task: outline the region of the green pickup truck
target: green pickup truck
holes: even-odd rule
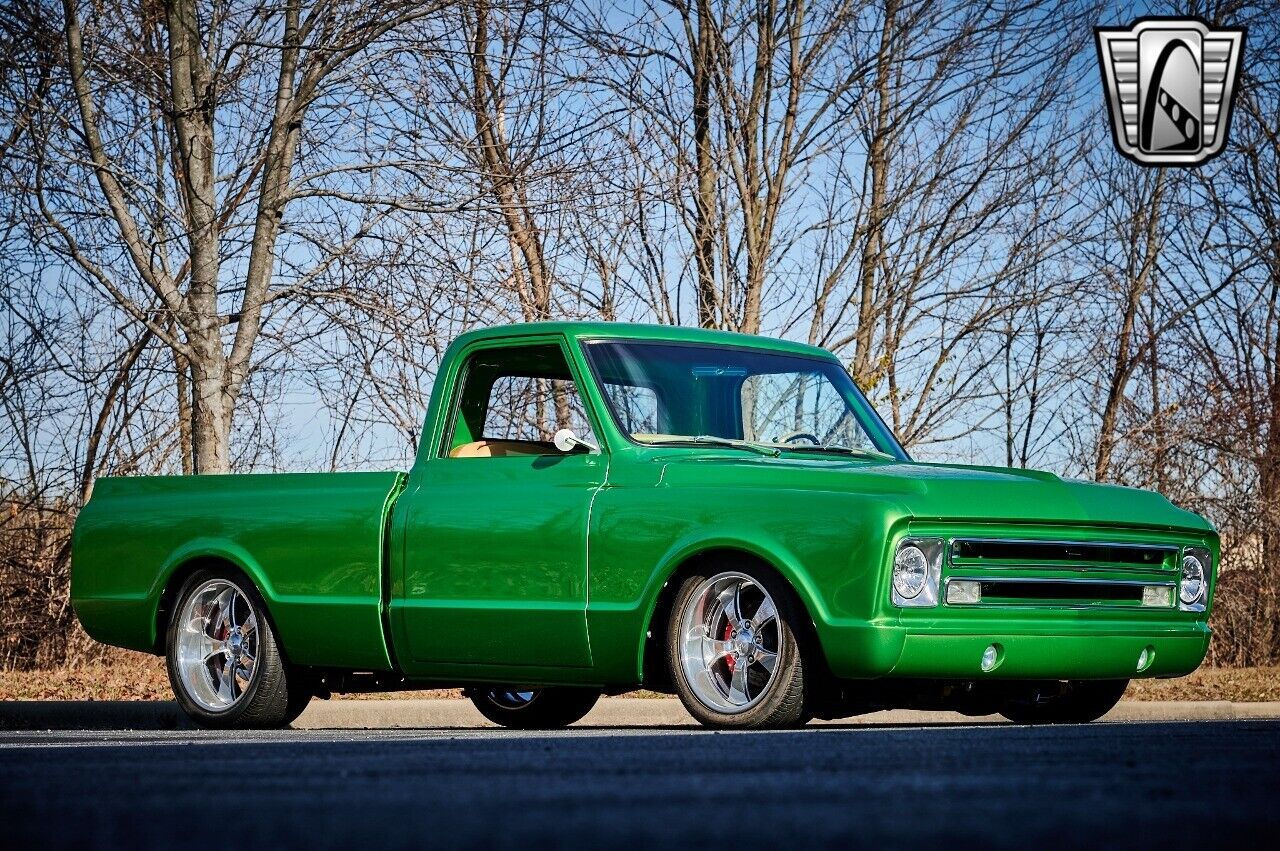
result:
[[[1196,669],[1206,652],[1219,542],[1212,525],[1151,492],[1065,480],[1039,471],[913,462],[830,352],[791,342],[705,330],[601,323],[545,323],[487,329],[458,337],[441,364],[415,464],[405,472],[106,478],[100,481],[73,530],[72,601],[85,630],[107,644],[165,655],[176,698],[197,723],[213,727],[274,727],[291,723],[312,698],[337,692],[462,687],[485,717],[509,727],[552,728],[582,719],[600,696],[644,688],[677,694],[698,721],[716,727],[775,728],[891,707],[944,708],[1026,722],[1089,722],[1111,709],[1132,677],[1180,676]]]

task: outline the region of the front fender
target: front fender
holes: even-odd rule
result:
[[[678,570],[692,560],[715,552],[742,553],[756,558],[772,567],[795,590],[811,619],[815,621],[828,619],[829,615],[816,592],[811,579],[793,552],[781,541],[745,530],[732,530],[726,529],[704,534],[690,535],[674,543],[664,555],[645,588],[644,595],[646,602],[642,627],[638,637],[639,651],[638,663],[642,671],[646,634],[655,612],[663,589]]]
[[[589,551],[589,627],[593,658],[607,680],[642,682],[647,635],[665,585],[682,565],[702,554],[717,550],[739,551],[771,566],[794,590],[810,616],[828,659],[847,651],[829,646],[831,637],[858,634],[881,615],[875,604],[885,586],[884,561],[887,545],[907,516],[894,500],[880,495],[834,493],[797,489],[657,485],[609,488],[601,493],[593,510]],[[863,652],[854,645],[847,653]]]

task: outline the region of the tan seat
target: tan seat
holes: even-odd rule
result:
[[[456,446],[449,453],[450,458],[484,458],[518,456],[533,456],[559,454],[551,442],[515,440],[480,440]]]

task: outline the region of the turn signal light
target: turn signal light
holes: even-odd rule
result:
[[[981,583],[977,581],[963,580],[952,580],[947,583],[946,600],[948,605],[961,604],[975,604],[981,602]]]

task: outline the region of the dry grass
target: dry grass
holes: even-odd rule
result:
[[[1173,679],[1146,679],[1133,681],[1125,695],[1127,699],[1152,701],[1163,700],[1223,700],[1243,702],[1280,701],[1280,667],[1230,668],[1211,668],[1205,667],[1185,677]]]
[[[0,700],[171,700],[173,696],[162,658],[146,654],[121,650],[112,652],[110,660],[100,664],[88,663],[49,670],[31,671],[0,671]],[[461,697],[461,690],[434,690],[430,691],[396,692],[362,695],[334,695],[342,699],[433,698]]]
[[[111,661],[100,665],[88,664],[41,671],[0,671],[0,700],[171,700],[172,695],[163,662],[159,657],[118,650],[111,655]],[[1187,677],[1169,680],[1136,680],[1130,687],[1125,697],[1136,700],[1189,700],[1280,701],[1280,667],[1231,669],[1204,668]],[[334,695],[342,699],[384,699],[459,698],[462,692],[455,690],[392,692],[367,695]],[[640,691],[628,695],[635,697],[666,697],[652,692]]]
[[[99,665],[91,663],[40,671],[0,671],[0,700],[170,700],[172,695],[162,658],[129,651],[116,651],[109,661]]]

